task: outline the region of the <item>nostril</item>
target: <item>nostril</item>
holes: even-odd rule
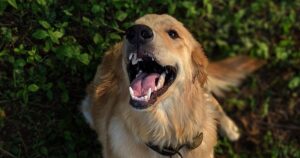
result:
[[[149,39],[153,37],[153,32],[150,30],[148,29],[144,29],[146,30],[142,30],[141,33],[142,38],[147,39]]]

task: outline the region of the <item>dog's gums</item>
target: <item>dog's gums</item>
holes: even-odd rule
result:
[[[158,61],[153,56],[148,54],[138,58],[136,53],[130,53],[128,58],[129,60],[127,66],[127,71],[130,83],[129,91],[131,96],[130,103],[134,108],[140,109],[144,109],[156,103],[157,98],[166,92],[168,88],[172,85],[176,77],[177,71],[176,67],[172,66],[164,66],[160,65]]]

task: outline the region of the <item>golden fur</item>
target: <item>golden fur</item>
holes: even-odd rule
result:
[[[161,15],[149,14],[137,20],[134,24],[143,24],[149,26],[154,32],[156,36],[152,42],[155,47],[154,54],[162,65],[178,65],[178,72],[176,80],[163,95],[159,97],[155,104],[146,110],[136,110],[129,105],[130,96],[128,91],[129,83],[125,66],[127,62],[125,53],[127,49],[128,42],[125,39],[111,48],[105,55],[101,64],[98,68],[94,79],[89,85],[87,89],[87,96],[82,105],[82,110],[90,125],[96,132],[103,148],[103,157],[108,158],[152,158],[165,157],[155,152],[144,144],[150,141],[160,146],[181,144],[188,141],[192,141],[194,136],[199,132],[203,132],[203,140],[200,146],[192,150],[184,148],[180,150],[184,158],[192,158],[199,157],[203,158],[212,157],[217,138],[216,129],[217,121],[221,123],[221,129],[230,139],[235,140],[239,137],[238,129],[234,123],[223,111],[219,104],[213,97],[210,92],[211,91],[221,94],[221,90],[228,86],[236,86],[242,78],[256,68],[248,69],[252,66],[245,66],[238,71],[233,68],[226,69],[230,63],[225,63],[224,69],[215,69],[219,64],[209,63],[200,45],[182,24],[172,17],[168,15]],[[165,31],[169,28],[177,30],[180,36],[180,40],[175,41],[169,38]],[[229,80],[222,78],[222,74],[228,74]],[[251,61],[245,57],[245,62]],[[226,73],[232,69],[232,73]],[[250,70],[243,73],[242,70]]]

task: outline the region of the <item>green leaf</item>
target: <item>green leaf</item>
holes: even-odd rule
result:
[[[40,19],[39,24],[42,25],[45,29],[49,29],[51,26],[50,25],[47,21],[41,20]]]
[[[102,36],[98,33],[96,33],[93,38],[94,43],[97,44],[101,43],[103,40]]]
[[[84,54],[80,54],[79,59],[80,62],[86,65],[88,65],[90,61],[89,59],[89,55],[86,53],[82,53]]]
[[[88,25],[92,23],[90,19],[87,17],[83,16],[82,19],[83,23],[88,26]]]
[[[117,20],[121,21],[125,20],[126,16],[127,18],[127,13],[122,11],[118,11],[116,14],[116,16]]]
[[[1,51],[0,52],[0,60],[2,56],[8,55],[8,50],[3,50]]]
[[[259,48],[257,52],[257,53],[265,59],[268,59],[269,57],[269,48],[267,44],[263,42],[258,42],[258,48]]]
[[[7,0],[8,3],[16,9],[18,9],[17,5],[16,0]]]
[[[206,9],[208,14],[212,14],[213,8],[211,4],[207,4],[206,6],[207,8]]]
[[[34,38],[39,39],[44,39],[49,36],[47,32],[45,30],[39,29],[35,31],[32,35]]]
[[[68,10],[63,10],[64,13],[68,16],[72,16],[73,14]]]
[[[291,81],[289,82],[288,86],[290,89],[294,89],[300,86],[300,76],[296,76],[298,77],[293,77]]]
[[[28,86],[28,90],[31,92],[35,92],[39,90],[39,88],[36,84],[32,84]]]
[[[93,5],[92,10],[91,8],[92,13],[94,13],[95,14],[100,12],[102,8],[100,7],[102,6],[97,5]]]
[[[43,6],[46,6],[47,3],[46,0],[37,0],[37,3]]]
[[[48,33],[50,37],[50,38],[53,42],[58,44],[59,43],[59,39],[63,36],[63,33],[58,31],[54,31],[54,32],[49,30]]]
[[[55,51],[59,58],[65,58],[63,57],[72,58],[76,57],[76,54],[80,54],[80,51],[79,50],[74,47],[76,46],[70,45],[66,45],[68,44],[60,46],[56,51]]]
[[[57,38],[59,39],[60,38],[63,36],[63,33],[58,31],[54,31],[56,32],[53,32],[53,35]]]
[[[5,42],[12,42],[13,40],[12,29],[10,28],[5,27],[1,27],[0,34],[2,34],[2,37]],[[1,6],[1,2],[0,4]]]
[[[279,46],[275,48],[276,56],[277,59],[280,60],[286,60],[288,57],[287,50],[286,50],[282,47]]]
[[[15,66],[21,68],[25,66],[26,64],[25,60],[23,59],[17,59],[14,64]]]
[[[119,35],[116,33],[111,33],[109,36],[110,38],[116,40],[120,40],[121,39],[120,35]]]

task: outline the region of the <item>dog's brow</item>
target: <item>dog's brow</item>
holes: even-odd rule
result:
[[[171,27],[175,25],[173,21],[170,19],[163,19],[161,20],[154,25],[162,26]]]

